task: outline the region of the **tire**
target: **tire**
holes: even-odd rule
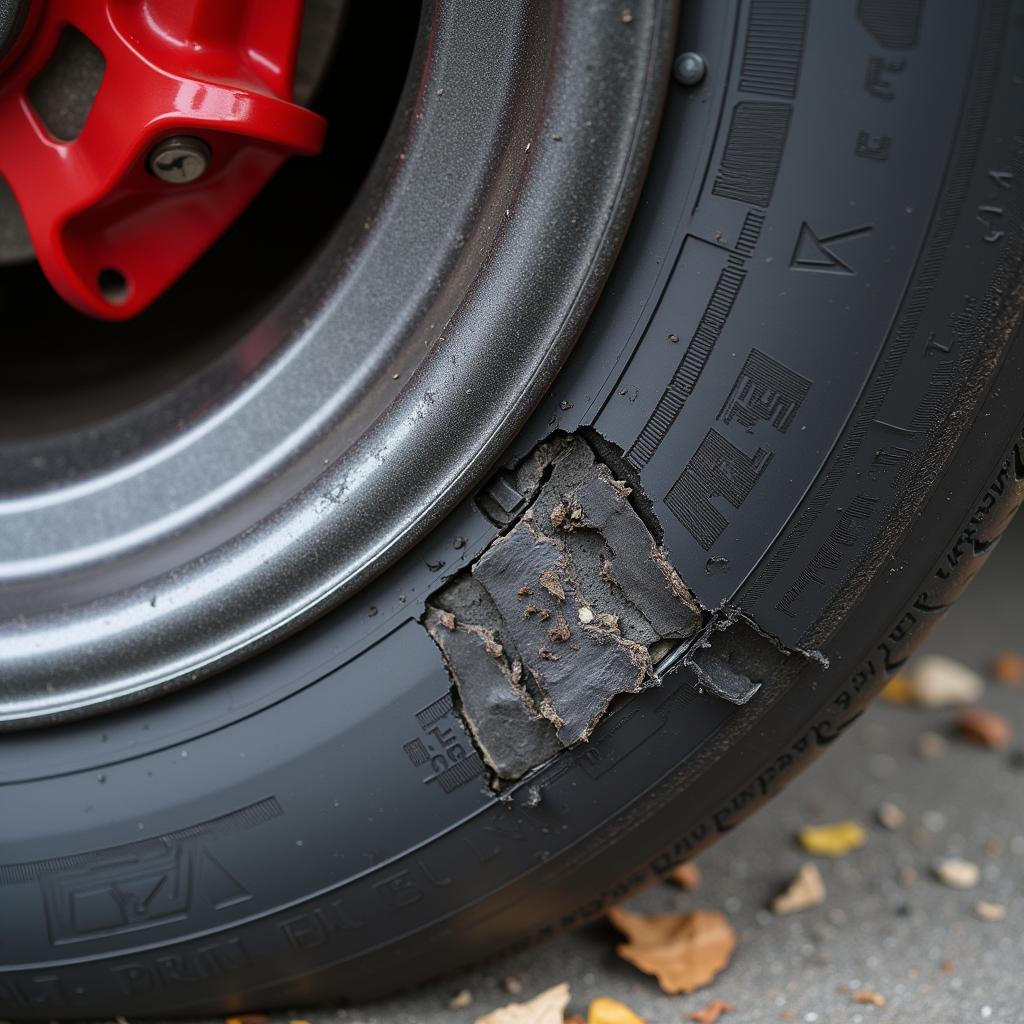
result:
[[[742,822],[845,730],[986,560],[1024,495],[1024,346],[1019,328],[1024,280],[1024,96],[1024,2],[860,2],[853,4],[693,1],[682,6],[679,48],[702,53],[708,72],[696,85],[671,84],[647,185],[609,283],[558,380],[503,459],[500,481],[552,434],[581,437],[637,484],[639,507],[708,617],[753,622],[743,643],[777,652],[800,671],[748,670],[761,689],[739,705],[701,687],[692,661],[662,672],[661,684],[613,703],[587,743],[574,744],[496,795],[476,757],[441,653],[422,623],[427,598],[480,557],[505,527],[485,515],[494,484],[473,495],[400,561],[344,605],[255,657],[183,691],[105,715],[5,736],[0,749],[0,1013],[12,1018],[209,1014],[379,995],[583,923]]]

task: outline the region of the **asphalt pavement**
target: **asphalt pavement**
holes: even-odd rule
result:
[[[809,1024],[971,1024],[1019,1024],[1024,1021],[1024,771],[1016,742],[1008,753],[988,750],[958,740],[951,727],[955,711],[898,707],[878,702],[841,741],[768,807],[699,858],[703,882],[694,894],[663,884],[640,895],[629,906],[647,912],[709,908],[725,910],[740,936],[730,966],[707,988],[687,996],[664,996],[654,981],[615,956],[617,933],[606,923],[592,925],[553,943],[413,994],[353,1010],[300,1008],[270,1017],[271,1024],[300,1020],[321,1024],[466,1024],[510,1000],[505,979],[514,978],[522,988],[520,1001],[564,980],[572,986],[571,1010],[583,1014],[598,995],[616,998],[652,1024],[677,1024],[718,998],[735,1006],[722,1024],[763,1024],[793,1021]],[[951,656],[981,671],[997,652],[1024,647],[1024,519],[1018,520],[985,570],[928,641],[926,650]],[[807,858],[794,839],[803,824],[857,818],[870,832],[866,846],[838,860],[817,860],[828,891],[824,905],[790,916],[775,916],[767,907]],[[947,888],[934,877],[933,864],[945,855],[967,859],[981,867],[980,883],[969,892]],[[988,684],[982,704],[1008,717],[1024,741],[1024,690]],[[886,800],[906,812],[907,825],[893,832],[876,823],[877,808]],[[922,757],[919,736],[927,731],[948,737],[944,754]],[[974,910],[979,899],[1006,907],[1005,920],[983,921]],[[463,990],[471,995],[470,1004],[451,1009],[449,1001]],[[856,992],[880,995],[885,1006],[856,1001]]]

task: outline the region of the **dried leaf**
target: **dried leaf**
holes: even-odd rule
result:
[[[980,868],[972,862],[957,858],[946,858],[937,862],[934,867],[935,876],[945,885],[951,888],[964,889],[974,888],[978,884],[980,877]]]
[[[818,867],[814,863],[806,862],[800,868],[796,876],[787,889],[773,900],[771,908],[774,913],[781,915],[793,913],[821,905],[826,899],[826,889]]]
[[[695,891],[701,884],[701,871],[695,862],[686,862],[676,866],[670,871],[668,876],[671,881],[685,891]]]
[[[884,1008],[887,1003],[886,997],[878,993],[868,990],[863,990],[853,993],[852,998],[857,1003],[873,1005],[878,1008]]]
[[[646,1020],[635,1013],[621,1002],[605,997],[599,997],[591,1002],[588,1013],[587,1024],[646,1024]]]
[[[953,659],[938,655],[927,655],[912,662],[907,674],[914,703],[927,707],[936,708],[974,703],[981,698],[985,683],[977,673]]]
[[[721,999],[716,999],[706,1007],[700,1010],[695,1011],[690,1014],[688,1019],[699,1024],[716,1024],[720,1016],[735,1010],[735,1006]]]
[[[656,977],[663,991],[670,994],[688,993],[707,985],[727,965],[736,946],[736,934],[725,915],[716,911],[695,911],[685,914],[666,914],[647,916],[613,907],[608,913],[609,919],[630,941],[617,947],[618,954],[639,969]]]
[[[478,1018],[475,1024],[563,1024],[564,1012],[571,998],[570,989],[566,982],[548,989],[533,999],[523,1003],[515,1003],[495,1010]]]
[[[993,678],[1002,685],[1015,687],[1024,685],[1024,656],[1014,651],[1006,651],[997,656],[993,661],[990,668],[990,672]]]
[[[833,857],[840,857],[865,845],[867,841],[867,833],[859,822],[850,820],[819,826],[805,826],[799,831],[798,838],[801,846],[809,853],[820,856]]]
[[[1008,748],[1013,740],[1013,727],[1006,717],[988,709],[980,708],[971,708],[961,713],[957,723],[960,734],[969,741],[988,748],[1000,750]]]

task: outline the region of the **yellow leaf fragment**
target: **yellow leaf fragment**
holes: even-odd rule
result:
[[[864,846],[867,841],[867,833],[859,822],[850,820],[818,826],[804,826],[797,835],[801,846],[809,853],[820,856],[833,857],[840,857]]]
[[[591,1002],[588,1013],[587,1024],[646,1024],[646,1021],[622,1003],[608,997],[599,997]]]
[[[523,1003],[513,1003],[477,1018],[476,1024],[563,1024],[564,1012],[571,998],[570,989],[568,983],[562,983],[546,990],[533,999]]]
[[[673,913],[648,916],[613,907],[608,913],[609,920],[630,940],[616,948],[619,956],[642,971],[656,977],[663,991],[669,994],[694,991],[710,983],[728,963],[736,945],[736,934],[725,915],[719,912],[698,910],[685,914]]]

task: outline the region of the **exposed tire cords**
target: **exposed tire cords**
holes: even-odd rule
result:
[[[362,596],[257,659],[178,695],[92,721],[5,737],[0,749],[0,1010],[6,1018],[215,1013],[384,993],[580,923],[741,822],[845,729],[986,560],[1024,494],[1023,346],[1019,328],[1024,262],[1020,188],[1024,150],[1024,3],[983,3],[733,4],[695,1],[684,5],[680,48],[702,52],[710,70],[698,87],[673,87],[645,195],[610,285],[557,385],[507,457],[510,465],[553,431],[589,426],[631,455],[675,565],[707,609],[727,599],[787,646],[820,649],[830,661],[737,707],[695,689],[684,671],[617,705],[591,738],[496,799],[478,775],[443,787],[436,777],[454,743],[466,743],[439,653],[419,622],[424,599],[497,533],[472,500]],[[697,510],[693,495],[712,491],[723,463],[733,470],[728,498]],[[442,765],[416,764],[407,749],[416,739]]]

